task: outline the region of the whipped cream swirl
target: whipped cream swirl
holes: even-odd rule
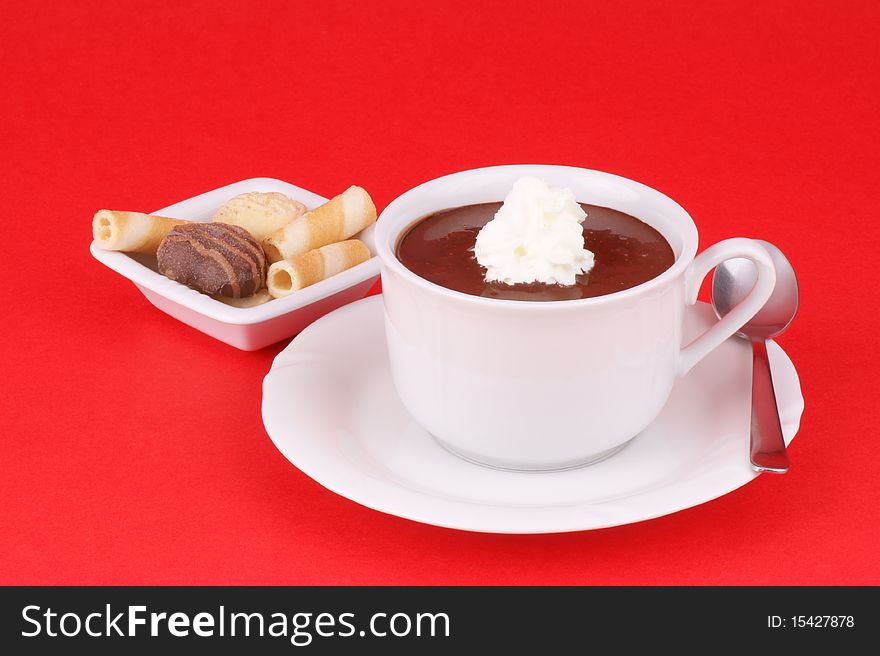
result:
[[[499,281],[508,284],[540,282],[546,284],[573,285],[577,275],[588,272],[594,265],[593,253],[585,249],[581,224],[587,216],[569,189],[550,187],[544,180],[529,176],[517,180],[493,219],[483,227],[477,235],[474,252],[478,263],[486,268],[485,278],[487,282]]]

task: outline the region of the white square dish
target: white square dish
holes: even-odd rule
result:
[[[295,335],[318,318],[341,306],[364,297],[379,278],[379,264],[375,249],[373,224],[355,236],[366,244],[372,255],[369,260],[288,296],[250,308],[238,308],[227,305],[195,290],[167,278],[156,271],[155,257],[104,250],[91,243],[90,252],[95,259],[133,282],[154,306],[195,329],[242,350],[256,350]],[[238,194],[249,192],[279,192],[305,204],[311,210],[328,199],[283,181],[270,178],[251,178],[234,183],[157,210],[152,214],[203,222],[208,221],[220,205]]]

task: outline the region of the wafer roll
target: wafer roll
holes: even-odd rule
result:
[[[370,251],[364,243],[356,239],[331,244],[312,250],[300,255],[273,263],[268,269],[267,284],[269,292],[274,298],[279,298],[321,281],[370,259]]]
[[[352,186],[326,203],[294,220],[268,237],[263,244],[268,260],[273,263],[283,259],[288,259],[323,246],[348,239],[370,225],[376,218],[376,208],[368,193],[360,187]]]
[[[156,254],[160,243],[165,236],[176,226],[188,223],[187,221],[135,212],[100,210],[94,216],[92,226],[94,240],[99,247],[106,250]]]
[[[278,192],[247,192],[239,195],[224,203],[212,217],[212,222],[221,222],[243,227],[256,239],[261,242],[293,220],[306,213],[307,209],[305,205]]]

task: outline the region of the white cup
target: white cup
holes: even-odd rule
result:
[[[447,448],[469,460],[500,468],[522,470],[555,470],[583,465],[611,455],[649,425],[665,405],[675,381],[754,316],[771,295],[776,275],[767,251],[750,239],[738,238],[718,242],[696,257],[698,237],[694,222],[683,208],[660,192],[632,180],[597,171],[564,166],[516,165],[470,170],[431,180],[402,194],[381,213],[375,233],[381,265],[387,342],[393,379],[401,399],[413,418]],[[664,235],[675,255],[675,263],[658,277],[630,289],[594,298],[548,302],[515,301],[477,297],[445,288],[413,274],[396,258],[396,244],[404,231],[420,219],[442,209],[503,200],[516,179],[526,175],[541,177],[553,186],[570,187],[578,201],[616,209],[646,222]],[[750,295],[721,320],[687,346],[681,345],[684,308],[695,301],[702,280],[716,265],[729,258],[745,258],[757,264],[758,279]]]

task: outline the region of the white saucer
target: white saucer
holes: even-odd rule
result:
[[[677,383],[668,403],[656,421],[618,453],[597,464],[573,470],[548,473],[521,473],[496,470],[468,462],[445,450],[410,418],[394,391],[387,360],[381,296],[374,296],[343,307],[312,324],[278,355],[264,381],[263,418],[266,429],[278,449],[295,466],[332,491],[368,507],[419,522],[472,531],[507,533],[542,533],[596,529],[653,518],[709,501],[748,483],[758,475],[749,466],[749,439],[751,360],[747,342],[731,338]],[[777,344],[768,345],[784,433],[788,443],[797,432],[804,404],[795,367]],[[687,310],[685,336],[696,335],[715,319],[709,306],[701,303]]]

